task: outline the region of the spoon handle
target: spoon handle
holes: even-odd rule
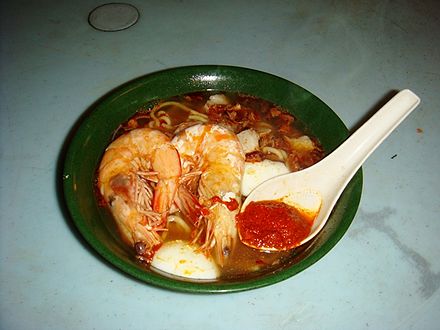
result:
[[[347,176],[347,180],[349,180],[369,156],[408,115],[415,109],[420,102],[420,98],[411,91],[406,88],[398,93],[379,110],[364,124],[333,152],[324,159],[326,168],[332,173],[339,173],[343,176]]]

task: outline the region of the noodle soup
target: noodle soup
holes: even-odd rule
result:
[[[98,177],[98,188],[116,220],[122,239],[133,248],[133,253],[140,262],[169,273],[190,278],[216,280],[237,278],[264,273],[292,260],[296,250],[277,252],[260,251],[242,244],[238,237],[233,219],[238,213],[242,202],[249,192],[259,183],[275,175],[303,169],[312,165],[322,159],[323,151],[319,143],[293,115],[276,105],[256,97],[237,93],[215,93],[202,92],[178,96],[146,105],[116,130],[113,140],[141,143],[134,135],[141,132],[152,146],[151,152],[145,152],[142,157],[128,155],[126,146],[116,143],[121,150],[118,156],[125,160],[129,157],[133,157],[121,173],[112,172],[106,187]],[[104,156],[98,174],[110,167]],[[219,182],[215,182],[214,171],[218,171]],[[168,149],[160,153],[154,150],[164,148]],[[113,163],[120,167],[120,159]],[[113,150],[112,143],[106,151]],[[145,148],[136,145],[136,150]],[[227,188],[230,179],[231,190]]]

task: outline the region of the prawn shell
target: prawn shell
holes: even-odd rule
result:
[[[194,221],[202,224],[202,229],[197,230],[205,230],[205,235],[202,239],[203,243],[201,249],[209,252],[214,248],[213,253],[219,265],[223,266],[227,257],[233,249],[238,238],[235,221],[235,217],[238,212],[241,201],[240,191],[244,168],[245,156],[241,145],[235,133],[221,126],[213,124],[197,124],[178,133],[171,141],[179,152],[182,162],[183,176],[196,172],[200,172],[197,190],[199,204],[210,211],[205,217],[205,221]],[[239,206],[234,210],[229,210],[224,203],[230,202],[234,198]]]
[[[123,240],[133,246],[138,242],[146,243],[147,250],[161,243],[162,239],[158,231],[163,229],[167,211],[170,203],[168,201],[174,198],[176,184],[172,184],[171,181],[177,182],[180,175],[180,162],[177,153],[170,153],[169,157],[177,157],[177,159],[169,163],[179,167],[171,171],[172,176],[164,175],[166,182],[162,183],[161,168],[153,169],[154,157],[157,150],[161,150],[165,146],[175,149],[170,143],[170,139],[163,133],[157,130],[149,128],[139,128],[131,131],[119,137],[108,146],[102,158],[98,171],[98,179],[97,186],[104,199],[108,204]],[[161,214],[157,213],[153,208],[153,195],[160,208]],[[157,186],[161,187],[160,192],[154,194]],[[164,169],[164,173],[168,173],[171,169]],[[151,175],[151,179],[145,179]]]

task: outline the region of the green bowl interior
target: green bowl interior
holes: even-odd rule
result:
[[[244,68],[225,66],[192,66],[161,71],[138,78],[110,92],[94,105],[75,132],[68,148],[64,164],[63,183],[65,201],[75,225],[86,240],[99,254],[116,267],[142,281],[169,289],[188,292],[231,292],[257,288],[278,282],[294,275],[308,267],[325,255],[339,240],[347,230],[357,210],[360,201],[362,186],[362,173],[360,169],[346,188],[325,227],[313,241],[300,248],[290,263],[272,272],[246,279],[216,282],[191,282],[158,273],[138,264],[130,251],[120,240],[110,213],[98,205],[94,189],[95,172],[104,150],[111,140],[112,134],[120,124],[133,115],[142,105],[155,100],[197,91],[219,91],[242,92],[268,100],[287,109],[306,125],[312,135],[317,136],[327,153],[337,147],[348,135],[348,130],[336,114],[324,103],[310,92],[291,82],[273,75],[262,72]]]

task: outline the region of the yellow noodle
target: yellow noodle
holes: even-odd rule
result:
[[[199,112],[185,105],[178,102],[173,101],[169,101],[160,104],[155,107],[152,112],[163,108],[167,106],[174,106],[190,113],[190,115],[197,116],[198,120],[205,122],[208,120],[208,116],[205,114]]]
[[[206,116],[201,116],[200,112],[199,114],[191,114],[188,116],[188,120],[203,122],[207,122],[208,121],[208,117]]]

